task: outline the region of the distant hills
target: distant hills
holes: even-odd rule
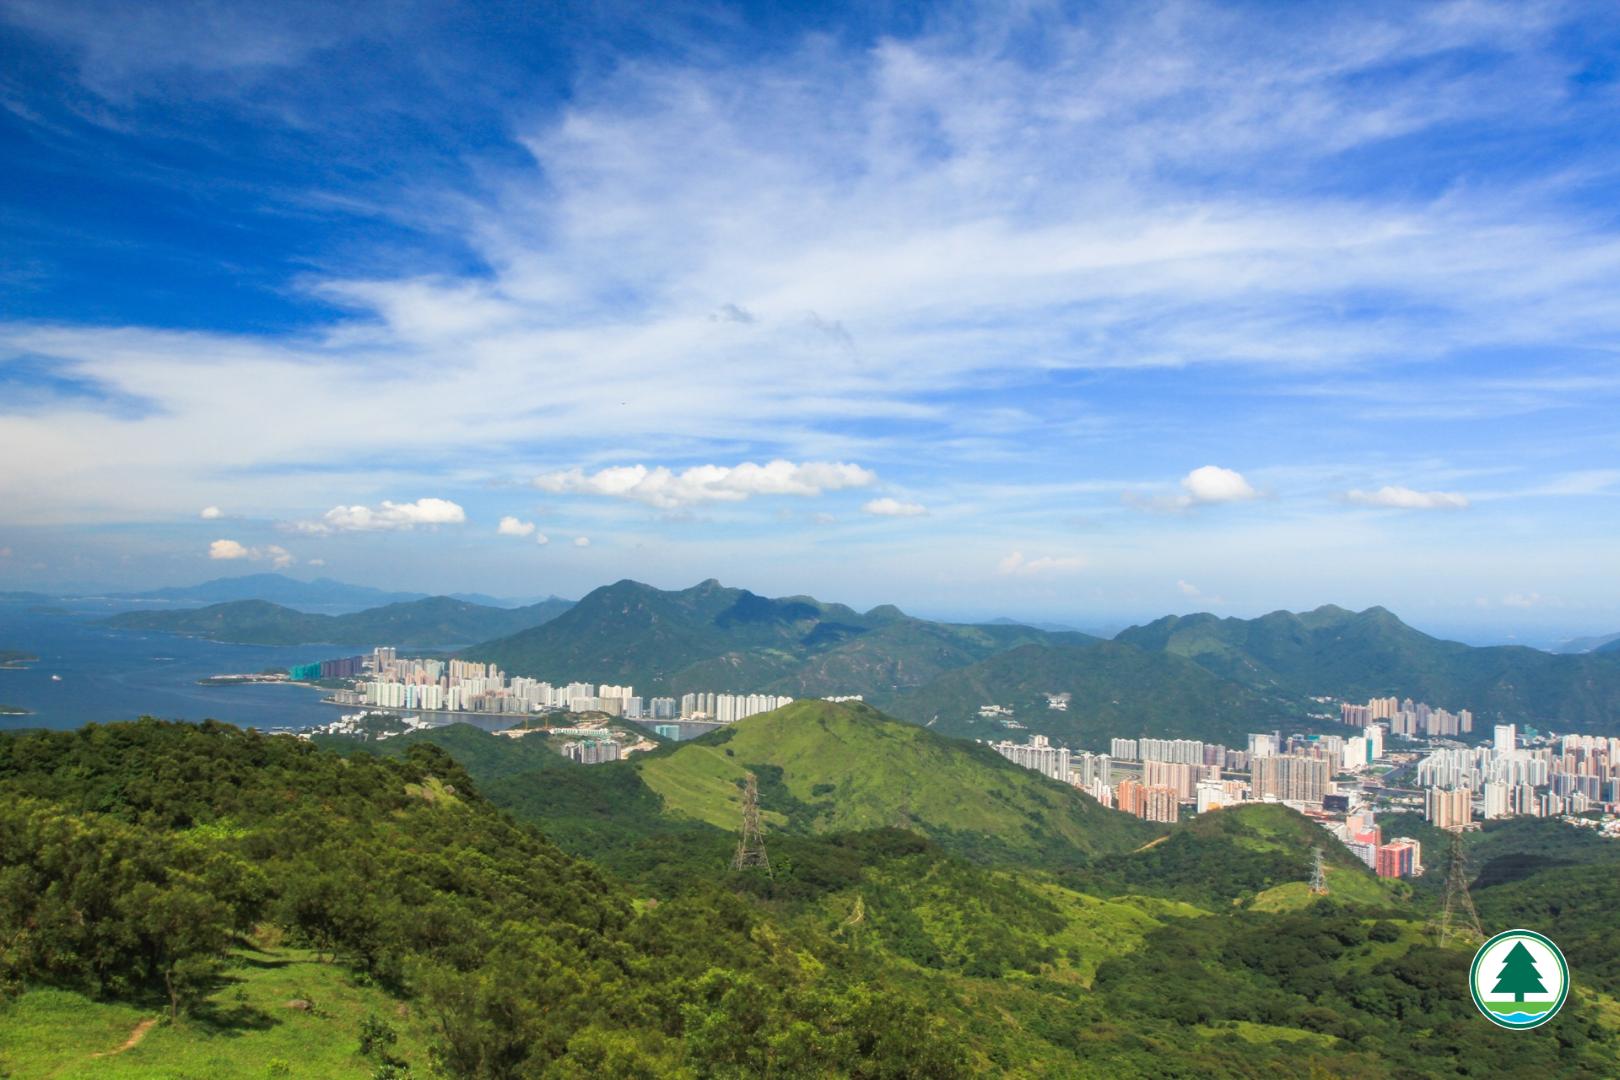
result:
[[[239,600],[186,610],[125,612],[103,621],[116,629],[170,632],[237,644],[276,645],[325,644],[363,646],[386,644],[409,648],[453,646],[499,634],[511,634],[555,618],[572,605],[567,601],[553,599],[517,609],[495,608],[446,597],[430,597],[343,615],[309,614],[262,600]]]
[[[1023,645],[940,677],[887,703],[894,715],[952,734],[988,738],[1007,738],[998,721],[978,716],[979,707],[990,703],[1011,709],[1018,723],[1071,747],[1105,748],[1110,737],[1194,738],[1240,746],[1246,732],[1299,721],[1306,713],[1301,703],[1224,679],[1182,657],[1149,651],[1116,641],[1096,641],[1077,645]],[[1066,709],[1050,708],[1048,694],[1070,694]]]
[[[1336,696],[1354,700],[1393,695],[1447,707],[1472,709],[1480,723],[1508,722],[1535,724],[1560,730],[1614,730],[1620,727],[1620,654],[1557,655],[1522,646],[1474,647],[1432,637],[1410,627],[1380,606],[1356,613],[1331,605],[1304,613],[1275,612],[1256,619],[1219,618],[1208,614],[1166,618],[1124,631],[1115,639],[1142,649],[1182,657],[1240,686],[1283,697]]]
[[[1611,634],[1582,637],[1569,640],[1558,645],[1551,651],[1562,654],[1581,653],[1606,650],[1620,650],[1620,632]]]
[[[120,600],[182,604],[227,602],[241,600],[260,600],[298,609],[362,609],[431,598],[430,594],[417,592],[394,592],[322,578],[305,582],[277,573],[258,573],[214,579],[194,586],[170,587],[115,596]],[[499,598],[479,593],[451,593],[449,598],[481,606],[511,609],[532,606],[539,601]]]
[[[119,595],[119,599],[184,603],[220,603],[242,600],[258,600],[286,606],[350,606],[371,607],[423,599],[425,593],[393,592],[321,578],[306,582],[275,573],[258,573],[210,580],[197,585],[172,587]]]

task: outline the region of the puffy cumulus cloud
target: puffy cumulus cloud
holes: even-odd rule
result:
[[[573,545],[581,548],[588,547],[592,544],[590,538],[586,536],[578,536],[573,541]]]
[[[1147,497],[1128,491],[1124,496],[1125,503],[1150,511],[1181,513],[1200,506],[1245,501],[1259,498],[1259,493],[1240,472],[1214,465],[1206,465],[1192,470],[1180,480],[1181,494]]]
[[[908,517],[925,515],[927,511],[926,507],[918,503],[902,501],[891,497],[882,497],[865,502],[861,508],[865,513],[880,516]]]
[[[250,558],[250,549],[234,540],[220,539],[212,542],[209,548],[209,558],[215,560],[230,560]]]
[[[268,561],[276,568],[284,568],[292,565],[297,561],[288,550],[278,545],[269,545],[262,548],[246,546],[237,541],[229,539],[218,539],[211,543],[208,550],[209,559],[224,561],[244,560],[249,561]]]
[[[1460,493],[1436,491],[1424,492],[1401,486],[1387,485],[1375,491],[1352,490],[1346,493],[1346,497],[1350,502],[1379,507],[1418,510],[1457,510],[1469,508],[1470,500]]]
[[[1220,503],[1249,500],[1257,497],[1258,493],[1240,472],[1213,465],[1207,465],[1192,470],[1180,481],[1185,495],[1181,498],[1185,505],[1200,503]]]
[[[543,533],[537,533],[535,536],[535,543],[542,546],[547,545],[551,542],[549,536]]]
[[[466,515],[460,504],[440,498],[422,498],[410,503],[397,503],[385,501],[375,508],[362,505],[338,506],[330,510],[318,521],[301,521],[291,527],[296,531],[314,534],[392,530],[408,530],[416,527],[466,523]]]
[[[676,472],[666,467],[649,468],[644,465],[606,467],[590,475],[578,468],[542,474],[533,480],[535,487],[554,494],[581,494],[633,499],[661,509],[673,509],[709,501],[741,501],[756,495],[816,496],[828,491],[869,486],[877,480],[876,474],[858,465],[839,462],[794,462],[778,459],[762,465],[747,461],[736,466],[700,465]]]
[[[210,505],[202,509],[199,513],[199,517],[204,520],[214,520],[222,517],[222,512],[219,507]]]
[[[1021,551],[1013,551],[998,562],[996,570],[998,574],[1009,576],[1033,576],[1071,573],[1083,570],[1087,565],[1087,560],[1082,556],[1075,555],[1063,556],[1042,556],[1028,559]]]
[[[536,528],[535,524],[531,522],[525,522],[514,516],[502,516],[496,530],[498,535],[516,537],[527,537],[534,533]]]

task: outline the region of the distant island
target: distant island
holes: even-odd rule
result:
[[[32,663],[37,662],[39,657],[25,652],[6,650],[0,650],[0,669],[21,669]]]
[[[167,632],[231,643],[263,645],[333,644],[370,646],[381,643],[414,648],[451,646],[510,635],[541,624],[571,608],[571,601],[553,599],[516,609],[495,608],[446,597],[431,597],[338,616],[305,613],[264,600],[239,600],[179,611],[142,611],[122,613],[105,620],[103,624],[117,629]]]
[[[18,706],[0,703],[0,716],[14,716],[31,715],[31,711]]]

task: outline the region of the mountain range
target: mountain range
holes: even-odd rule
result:
[[[916,619],[889,605],[862,612],[806,597],[767,598],[711,580],[682,591],[666,591],[628,580],[596,589],[555,620],[463,650],[465,656],[495,662],[513,674],[634,684],[643,694],[730,690],[812,696],[857,694],[906,719],[960,735],[991,736],[1004,729],[999,719],[978,716],[981,705],[1007,706],[1018,723],[1076,746],[1096,746],[1108,735],[1177,735],[1224,741],[1326,711],[1314,698],[1362,699],[1392,695],[1475,712],[1478,723],[1512,722],[1572,731],[1620,730],[1620,651],[1561,656],[1522,646],[1473,647],[1418,632],[1381,607],[1355,612],[1329,605],[1304,613],[1276,612],[1250,620],[1203,615],[1173,616],[1124,630],[1111,641],[1014,624],[962,625]],[[1047,694],[1071,694],[1067,709],[1049,708]]]
[[[128,612],[108,621],[119,628],[175,632],[240,643],[461,648],[463,657],[495,663],[509,673],[549,679],[633,684],[643,696],[700,691],[768,692],[803,697],[857,694],[902,718],[957,735],[1002,738],[1006,719],[1075,747],[1099,748],[1112,736],[1162,735],[1234,742],[1246,732],[1305,722],[1310,715],[1333,712],[1315,698],[1357,700],[1391,695],[1474,712],[1480,726],[1503,721],[1567,731],[1620,731],[1620,638],[1586,652],[1556,654],[1522,646],[1470,646],[1418,632],[1381,607],[1355,612],[1330,605],[1300,613],[1278,611],[1251,620],[1202,614],[1168,617],[1123,630],[1111,640],[1001,620],[979,625],[929,621],[884,605],[864,612],[804,596],[769,598],[711,580],[673,592],[626,579],[594,590],[576,603],[553,599],[513,609],[439,596],[407,600],[344,615],[311,614],[263,599],[237,600],[193,609]],[[167,593],[178,601],[220,590],[269,588],[309,600],[362,596],[363,587],[252,574]],[[993,704],[1011,710],[1010,716],[981,717],[980,707]],[[1070,695],[1067,708],[1049,708],[1048,695]]]
[[[556,598],[516,609],[490,607],[448,597],[428,597],[341,615],[310,614],[262,600],[240,600],[183,610],[125,612],[103,621],[116,629],[170,632],[238,644],[273,645],[327,644],[357,646],[389,644],[405,648],[447,648],[495,635],[512,634],[555,618],[572,604]]]

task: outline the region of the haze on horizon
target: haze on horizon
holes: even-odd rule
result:
[[[413,6],[0,1],[0,204],[0,461],[0,588],[145,587],[269,569],[399,589],[572,596],[624,577],[680,588],[712,576],[751,589],[948,616],[1050,618],[1083,625],[1174,611],[1385,606],[1421,628],[1532,639],[1620,631],[1620,222],[1614,216],[1620,124],[1620,8],[1600,3],[1206,4],[946,5],[927,14],[715,5],[573,5],[498,14]]]

